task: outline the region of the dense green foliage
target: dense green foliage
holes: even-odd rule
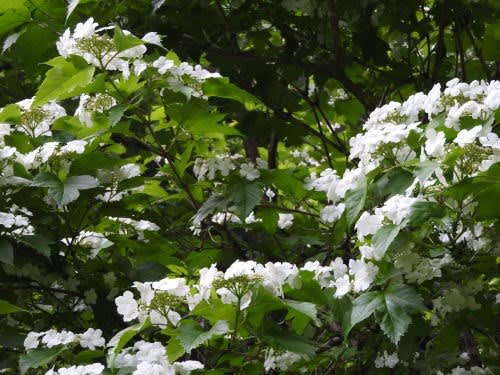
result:
[[[129,0],[3,0],[0,4],[0,83],[0,335],[0,368],[7,373],[101,374],[60,367],[103,363],[106,374],[233,373],[421,373],[483,374],[498,372],[499,254],[500,145],[498,140],[500,111],[500,4],[496,1],[291,0],[287,1]],[[126,362],[126,354],[155,351],[144,342],[159,342],[163,361]],[[107,343],[70,333],[65,340],[49,329],[83,332],[99,327]],[[98,31],[90,17],[106,28]]]

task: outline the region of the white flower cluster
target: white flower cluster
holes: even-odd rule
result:
[[[297,165],[300,166],[305,166],[318,167],[322,164],[319,161],[310,156],[309,152],[306,150],[292,150],[290,154],[292,157],[298,161]]]
[[[410,283],[414,283],[421,284],[426,281],[432,279],[442,277],[442,268],[453,263],[454,261],[450,254],[446,253],[441,257],[431,258],[423,257],[416,253],[408,250],[406,250],[397,254],[395,258],[394,265],[403,271],[405,279]]]
[[[81,123],[89,127],[93,126],[93,121],[92,117],[94,113],[102,113],[116,105],[116,101],[115,98],[107,94],[98,93],[97,95],[91,96],[87,94],[83,94],[80,96],[79,105],[74,114],[80,119]]]
[[[149,231],[153,231],[155,232],[160,230],[160,227],[156,224],[150,221],[146,220],[135,220],[130,218],[122,217],[108,217],[108,219],[122,224],[122,229],[121,227],[120,233],[126,233],[129,231],[126,229],[131,229],[138,234],[138,240],[144,240],[144,232]]]
[[[95,257],[100,250],[107,248],[113,245],[114,243],[106,238],[106,237],[103,233],[88,231],[81,231],[76,237],[66,238],[60,240],[67,246],[78,245],[92,250],[91,257]]]
[[[97,177],[102,184],[106,184],[111,186],[106,187],[105,192],[96,196],[96,199],[106,202],[112,202],[119,201],[128,194],[128,190],[120,190],[118,185],[122,181],[136,177],[141,175],[141,170],[139,165],[134,163],[128,163],[118,168],[110,169],[97,169]],[[141,189],[141,187],[135,189]]]
[[[70,367],[64,368],[60,368],[56,371],[57,370],[52,369],[46,372],[45,375],[98,375],[102,374],[105,368],[102,364],[98,363],[94,363],[87,365],[75,365]]]
[[[240,157],[240,155],[222,155],[207,159],[200,158],[196,158],[193,167],[193,171],[199,182],[207,179],[211,180],[215,179],[217,172],[219,172],[221,176],[228,176],[230,172],[236,168],[234,160]]]
[[[34,227],[30,223],[29,217],[33,215],[31,212],[25,208],[20,208],[13,204],[8,212],[0,212],[0,224],[4,229],[0,228],[0,234],[8,236],[17,236],[34,235]]]
[[[472,311],[477,310],[482,306],[475,300],[474,296],[480,292],[483,288],[483,283],[479,280],[472,280],[463,286],[455,285],[448,286],[441,291],[442,295],[432,300],[433,304],[433,313],[431,319],[431,324],[435,326],[439,324],[449,313],[458,312],[467,309]]]
[[[27,153],[19,152],[15,147],[2,145],[0,143],[0,161],[14,161],[22,165],[27,171],[39,168],[42,165],[48,162],[53,157],[58,157],[73,153],[80,154],[84,152],[88,142],[83,140],[74,140],[66,143],[62,143],[53,141],[47,142]],[[12,165],[6,164],[2,171],[2,175],[9,178],[4,180],[3,185],[9,185],[26,184],[30,181],[13,175]],[[66,160],[66,168],[69,170],[70,162]]]
[[[178,66],[174,61],[163,56],[161,56],[150,65],[157,70],[160,75],[169,74],[166,81],[170,89],[176,92],[180,92],[188,98],[192,96],[198,97],[202,97],[203,95],[200,88],[201,83],[210,78],[219,78],[222,76],[218,73],[213,73],[201,67],[201,65],[197,65],[193,66],[186,62],[181,62]],[[147,68],[149,65],[145,63],[141,63],[139,66],[141,71]]]
[[[166,374],[173,375],[177,374],[184,375],[189,375],[191,371],[203,369],[203,364],[198,361],[187,360],[187,361],[170,363],[167,359],[166,350],[164,346],[158,342],[137,341],[132,348],[127,348],[119,353],[114,360],[114,368],[134,368],[132,375],[161,375]]]
[[[384,351],[381,356],[379,353],[374,363],[376,368],[382,368],[386,367],[389,368],[393,368],[399,363],[399,359],[397,353],[388,354],[388,352]]]
[[[90,328],[80,334],[76,334],[70,331],[62,330],[64,331],[58,331],[53,329],[42,332],[29,332],[24,341],[24,346],[26,350],[30,350],[38,348],[41,345],[50,348],[60,345],[66,345],[75,343],[80,345],[83,348],[87,348],[94,351],[98,347],[105,347],[105,340],[102,336],[102,330]]]
[[[250,181],[255,180],[260,177],[260,173],[259,169],[267,169],[267,162],[259,158],[256,161],[256,165],[251,162],[244,162],[243,156],[239,154],[231,155],[221,155],[211,158],[204,159],[200,158],[196,158],[193,168],[193,172],[199,181],[208,180],[214,180],[218,172],[223,177],[228,176],[230,172],[239,168],[239,175]]]
[[[50,127],[54,121],[61,117],[66,116],[66,112],[64,108],[54,102],[50,102],[39,107],[32,108],[34,98],[25,99],[16,103],[21,112],[20,121],[15,127],[15,129],[24,133],[34,138],[43,135],[49,136],[52,134]]]
[[[277,370],[286,371],[295,363],[299,361],[304,357],[298,354],[293,352],[287,351],[280,353],[275,352],[273,348],[268,348],[265,352],[264,368],[266,372],[273,370]]]
[[[314,272],[315,278],[323,288],[335,288],[335,297],[339,298],[352,291],[358,293],[368,289],[374,280],[378,272],[378,267],[371,262],[367,262],[363,259],[358,260],[350,259],[348,267],[339,256],[327,266],[321,266],[318,261],[311,262],[307,262],[302,269],[309,271]]]
[[[136,45],[130,48],[119,51],[113,39],[104,34],[99,33],[110,28],[104,28],[98,29],[98,24],[94,22],[94,18],[90,18],[84,23],[78,23],[72,33],[68,27],[65,31],[56,44],[59,54],[67,59],[71,55],[80,56],[89,63],[101,69],[115,71],[120,71],[127,80],[130,74],[130,60],[142,58],[147,49],[143,44]],[[127,31],[122,31],[124,37],[132,35]]]

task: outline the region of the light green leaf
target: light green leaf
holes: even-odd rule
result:
[[[54,67],[47,72],[44,80],[37,91],[33,106],[37,106],[42,105],[52,100],[62,100],[74,96],[79,92],[77,90],[85,87],[92,79],[96,67],[88,65],[82,58],[74,56],[67,60],[61,57],[53,59],[48,64]]]
[[[21,355],[19,361],[19,366],[21,375],[23,375],[30,369],[34,369],[49,363],[68,348],[67,346],[56,346],[56,347],[45,349],[47,348],[33,350]]]
[[[115,47],[118,52],[124,51],[139,45],[143,45],[145,43],[140,39],[131,34],[125,34],[119,27],[115,27],[113,39]]]
[[[172,363],[174,362],[185,354],[185,351],[183,346],[177,337],[171,337],[169,341],[166,349],[167,351],[168,360]]]
[[[23,309],[12,304],[4,300],[0,300],[0,315],[7,314],[9,314],[17,312],[25,312],[28,310]]]

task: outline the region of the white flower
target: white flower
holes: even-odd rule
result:
[[[274,191],[270,188],[267,188],[265,191],[265,195],[266,195],[269,201],[270,203],[276,195]]]
[[[260,177],[260,173],[258,169],[256,169],[253,163],[242,163],[240,167],[240,172],[239,172],[241,176],[246,178],[247,180],[252,181]]]
[[[374,252],[374,248],[371,246],[366,245],[362,245],[359,249],[360,253],[361,253],[362,259],[376,259]]]
[[[354,292],[360,292],[365,290],[369,288],[374,279],[378,272],[378,267],[371,263],[367,263],[362,260],[355,260],[351,259],[349,262],[349,273],[354,276],[353,288]]]
[[[335,260],[330,263],[330,267],[334,274],[334,278],[336,279],[341,277],[347,274],[348,269],[347,267],[344,263],[342,259],[343,258],[337,257]]]
[[[399,359],[397,353],[398,352],[395,352],[389,355],[387,351],[384,351],[382,355],[378,355],[375,361],[375,367],[377,368],[381,368],[385,367],[389,368],[393,368],[399,363]]]
[[[273,348],[269,348],[265,353],[264,368],[266,373],[272,370],[278,370],[287,371],[291,365],[303,358],[300,355],[296,353],[288,351],[281,353],[275,353]]]
[[[143,36],[142,41],[143,41],[148,44],[151,44],[156,45],[162,47],[161,41],[161,37],[158,33],[154,32],[149,32]]]
[[[446,140],[444,132],[436,132],[433,128],[428,128],[425,134],[427,139],[425,143],[425,150],[427,155],[436,157],[440,157],[444,155],[444,145]]]
[[[69,142],[65,145],[60,148],[59,153],[62,154],[69,153],[73,152],[77,154],[81,154],[85,151],[85,147],[87,144],[87,142],[83,140],[74,140]]]
[[[340,203],[336,205],[330,205],[326,206],[321,210],[320,214],[320,218],[322,222],[327,223],[332,223],[339,219],[342,215],[345,209],[345,205],[344,203]]]
[[[343,276],[335,280],[334,285],[336,289],[335,293],[335,297],[339,298],[345,295],[351,291],[352,287],[348,274]]]
[[[41,341],[44,344],[49,348],[59,345],[64,344],[68,344],[76,341],[77,337],[73,332],[63,330],[63,331],[59,332],[53,329],[45,332],[43,337]]]
[[[153,289],[168,292],[168,293],[176,296],[183,297],[187,295],[189,291],[189,287],[186,284],[186,280],[183,278],[165,278],[165,279],[152,283]]]
[[[98,329],[89,328],[83,333],[78,335],[80,342],[80,347],[87,348],[94,351],[96,347],[105,347],[105,340],[102,336],[102,330]]]
[[[294,215],[292,214],[279,213],[278,226],[281,229],[285,229],[293,225]]]
[[[187,360],[189,361],[178,362],[174,363],[175,371],[180,375],[188,375],[192,372],[191,371],[204,369],[204,365],[200,362],[199,361]]]
[[[154,61],[152,65],[153,67],[158,69],[159,74],[164,74],[170,69],[175,66],[174,65],[174,61],[169,59],[167,59],[163,56],[162,56],[158,58],[158,59]]]
[[[224,274],[224,280],[228,280],[235,277],[242,276],[253,276],[255,273],[255,266],[258,264],[254,261],[243,261],[237,260],[232,263],[230,267],[228,267]]]
[[[473,143],[475,141],[479,134],[482,130],[482,126],[478,125],[469,130],[465,129],[461,130],[457,135],[453,142],[457,144],[461,147],[463,147],[467,144]]]
[[[378,214],[372,215],[365,211],[362,214],[355,225],[355,229],[357,230],[357,234],[358,238],[362,240],[365,236],[375,234],[382,226],[383,216]]]
[[[122,296],[120,296],[115,299],[115,303],[117,307],[117,312],[122,315],[125,322],[131,321],[135,319],[139,316],[138,305],[135,299],[133,294],[129,291],[125,291]]]
[[[45,333],[41,332],[42,333],[36,332],[29,332],[24,341],[24,346],[26,350],[34,349],[38,348],[39,344],[39,338]]]
[[[393,224],[398,225],[402,223],[403,221],[410,213],[412,205],[420,199],[416,198],[408,197],[401,195],[394,195],[386,201],[382,207],[375,209],[375,215],[383,215],[390,220]]]

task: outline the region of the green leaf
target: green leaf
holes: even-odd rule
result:
[[[220,195],[214,194],[208,198],[198,210],[196,214],[193,216],[192,221],[198,223],[205,219],[209,215],[216,210],[223,210],[227,209],[228,202],[227,199]]]
[[[408,285],[400,283],[392,283],[384,292],[384,296],[386,304],[397,305],[403,308],[407,312],[412,313],[422,311],[426,308],[423,302],[423,299],[414,288]]]
[[[116,355],[108,357],[108,366],[112,368],[114,367],[114,361],[117,355],[125,346],[130,340],[143,330],[147,328],[151,325],[149,318],[148,318],[142,323],[138,323],[128,327],[120,331],[111,338],[106,346],[113,348],[113,353]]]
[[[0,315],[7,314],[9,314],[19,312],[25,312],[28,310],[23,309],[12,304],[4,300],[0,300]]]
[[[396,305],[388,305],[386,313],[384,314],[380,325],[385,334],[389,337],[392,342],[397,345],[400,339],[404,334],[407,330],[411,320],[410,316],[404,312],[402,308]]]
[[[445,213],[444,209],[436,202],[428,202],[423,201],[414,203],[411,207],[410,213],[406,221],[408,226],[418,226],[426,222],[429,218],[434,217],[442,217]]]
[[[260,202],[263,195],[263,190],[258,183],[254,182],[250,182],[246,180],[241,179],[230,185],[228,193],[230,201],[234,203],[238,212],[238,215],[243,222],[247,216],[248,216],[259,202]]]
[[[36,234],[35,235],[29,236],[24,236],[23,238],[23,242],[27,244],[31,247],[36,250],[42,255],[46,257],[50,257],[51,249],[49,245],[55,243],[51,240],[50,240],[43,236]]]
[[[248,110],[252,110],[257,106],[262,105],[261,101],[246,91],[229,82],[228,78],[210,78],[205,81],[202,85],[202,89],[205,95],[209,97],[213,96],[222,98],[231,99],[239,102],[245,105]]]
[[[113,40],[116,50],[116,51],[120,52],[134,47],[139,45],[143,45],[145,43],[140,39],[131,34],[126,35],[119,27],[115,27],[114,32]]]
[[[166,349],[167,351],[168,360],[172,363],[174,362],[185,354],[185,351],[183,346],[180,341],[177,337],[171,337],[169,341]]]
[[[261,328],[263,329],[262,338],[269,346],[277,347],[283,350],[291,351],[297,353],[312,356],[315,354],[315,348],[307,339],[302,336],[281,329],[275,325],[268,322]]]
[[[400,283],[393,283],[384,292],[384,297],[386,310],[382,318],[380,325],[385,334],[389,337],[394,344],[398,343],[400,339],[406,332],[411,321],[410,314],[417,312],[423,311],[425,308],[422,297],[418,293],[413,287]]]
[[[79,94],[77,90],[85,87],[92,79],[96,67],[88,65],[82,58],[76,56],[66,60],[62,57],[55,58],[48,63],[53,67],[47,72],[44,80],[37,91],[33,106],[40,106],[52,100],[62,100]]]
[[[345,334],[347,336],[351,329],[358,323],[366,319],[374,313],[377,309],[383,308],[383,296],[381,292],[367,292],[357,297],[353,302],[351,314],[350,325],[348,325]]]
[[[417,178],[422,182],[427,180],[433,174],[436,169],[440,167],[440,164],[434,161],[428,160],[424,160],[419,163],[414,172],[414,176]]]
[[[179,159],[175,161],[175,166],[178,172],[181,176],[183,176],[189,164],[190,158],[194,147],[194,143],[189,143],[182,153]]]
[[[212,338],[216,336],[224,335],[230,331],[227,321],[223,320],[219,320],[210,330],[206,331],[196,322],[191,320],[183,322],[180,327],[176,330],[178,333],[177,338],[182,345],[185,351],[189,353]]]
[[[236,312],[236,308],[234,305],[226,304],[222,303],[218,298],[214,301],[210,301],[210,303],[203,301],[196,306],[191,313],[191,315],[196,316],[200,316],[206,319],[214,326],[219,320],[233,321]]]
[[[10,32],[14,29],[30,20],[30,13],[29,9],[24,6],[22,2],[15,0],[7,0],[6,3],[1,5],[0,12],[0,37],[2,37],[6,34]],[[6,0],[2,0],[2,4],[3,2]]]
[[[13,265],[14,263],[14,253],[13,248],[11,244],[8,240],[4,238],[0,238],[0,262],[7,264]]]
[[[33,179],[31,186],[46,187],[48,188],[48,196],[56,202],[60,206],[64,206],[78,198],[80,194],[78,190],[83,190],[95,188],[99,186],[99,182],[94,176],[85,175],[68,177],[64,182],[60,181],[58,177],[53,174],[47,173],[41,173]]]
[[[318,325],[320,324],[320,323],[317,317],[317,309],[315,304],[308,302],[301,302],[293,300],[285,299],[284,298],[283,303],[283,304],[288,307],[288,308],[296,311],[308,317],[312,320]]]
[[[379,229],[374,235],[372,240],[374,252],[375,259],[382,259],[382,258],[389,247],[398,234],[401,228],[398,225],[388,224]]]
[[[366,199],[367,191],[367,185],[366,180],[364,180],[359,187],[355,189],[347,191],[345,198],[345,203],[346,217],[348,225],[351,226],[356,220],[359,214],[363,208]]]
[[[33,178],[31,185],[32,186],[38,187],[57,188],[61,186],[61,182],[58,177],[53,174],[49,173],[42,172]]]
[[[56,346],[56,347],[45,349],[39,349],[33,350],[21,355],[19,361],[19,366],[21,375],[24,375],[30,369],[35,369],[47,364],[55,359],[63,352],[69,347],[66,346]]]

